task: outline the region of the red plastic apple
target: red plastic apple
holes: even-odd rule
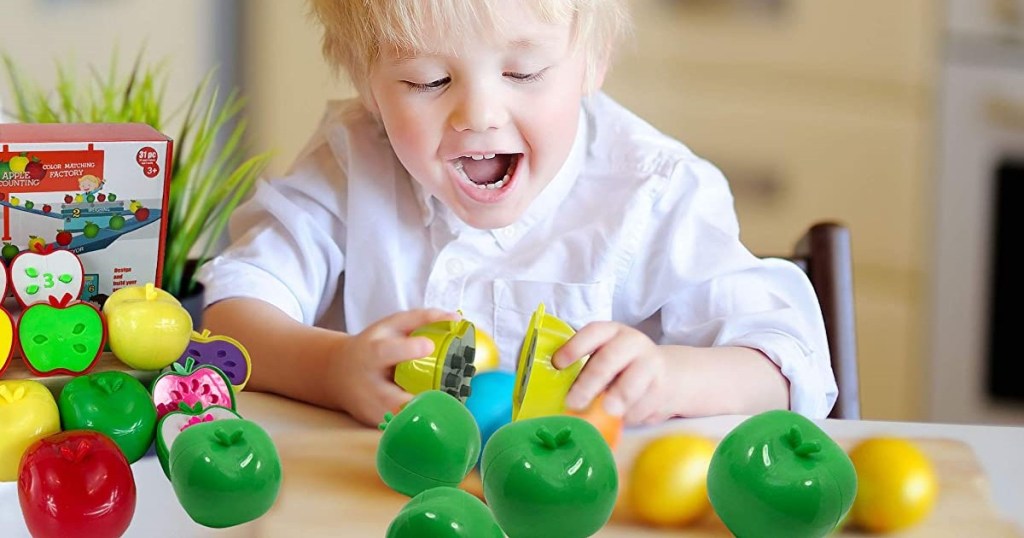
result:
[[[65,203],[69,204],[73,202],[74,201],[73,197],[69,194],[67,195],[65,195],[64,200]]]
[[[37,441],[25,452],[19,468],[18,495],[27,527],[34,537],[115,537],[123,535],[132,521],[136,504],[136,487],[132,470],[121,450],[108,436],[92,430],[74,430],[57,434]]]

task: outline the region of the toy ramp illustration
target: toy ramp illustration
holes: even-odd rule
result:
[[[137,220],[132,212],[122,209],[120,202],[115,203],[109,202],[105,204],[95,203],[90,206],[110,206],[103,207],[101,212],[92,213],[84,212],[76,214],[74,218],[69,217],[68,204],[64,204],[60,211],[43,212],[37,205],[30,208],[20,205],[14,205],[8,200],[1,200],[0,204],[6,213],[11,209],[65,221],[64,229],[74,234],[71,243],[67,245],[60,245],[54,242],[50,242],[55,249],[67,249],[79,254],[103,249],[107,247],[122,235],[142,228],[152,223],[159,221],[162,212],[158,209],[148,209],[150,215],[143,221]],[[99,230],[94,237],[86,237],[83,232],[85,220],[93,222],[99,226]],[[124,225],[117,230],[109,229],[110,218],[116,215],[124,217]]]

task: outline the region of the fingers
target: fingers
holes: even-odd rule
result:
[[[628,411],[633,414],[637,403],[643,399],[644,395],[649,393],[656,376],[656,369],[653,365],[638,361],[634,361],[627,366],[618,376],[606,392],[603,403],[606,412],[615,416],[624,416]]]
[[[566,399],[566,404],[569,408],[577,410],[585,409],[597,395],[609,387],[619,374],[636,360],[637,343],[635,338],[620,334],[614,328],[609,332],[604,328],[595,328],[596,338],[591,341],[592,334],[584,334],[583,330],[577,335],[584,335],[588,346],[592,346],[595,341],[598,348],[594,351],[574,383]]]
[[[394,366],[404,361],[429,356],[434,351],[434,343],[426,337],[399,337],[397,338],[386,338],[373,341],[370,345],[371,356],[375,358],[377,366],[386,367]]]
[[[567,368],[581,358],[591,354],[603,344],[612,338],[618,331],[618,325],[610,322],[595,322],[585,326],[568,340],[552,357],[552,364],[559,369]]]
[[[439,309],[417,309],[400,312],[387,317],[377,322],[374,326],[379,329],[385,329],[397,334],[406,335],[423,326],[438,321],[454,321],[459,319],[458,313],[450,312]]]

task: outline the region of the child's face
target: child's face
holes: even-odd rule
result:
[[[510,0],[502,3],[498,14],[503,23],[499,30],[485,28],[460,43],[444,43],[440,38],[429,40],[432,52],[410,54],[386,49],[371,72],[369,103],[381,117],[391,143],[402,164],[425,189],[446,204],[461,220],[476,228],[501,228],[514,222],[558,172],[573,145],[584,88],[585,63],[582,53],[571,46],[572,26],[545,23],[537,19],[526,5]],[[431,35],[444,35],[444,29],[436,29]]]

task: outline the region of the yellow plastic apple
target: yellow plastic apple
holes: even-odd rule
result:
[[[41,383],[28,380],[0,381],[0,483],[18,480],[18,469],[21,458],[26,449],[37,440],[60,432],[60,419],[57,404],[51,392]]]
[[[178,359],[188,346],[192,332],[192,320],[190,315],[172,295],[155,287],[151,282],[141,286],[126,287],[115,291],[104,304],[103,311],[106,317],[110,349],[116,357],[129,366],[139,370],[160,370]]]

